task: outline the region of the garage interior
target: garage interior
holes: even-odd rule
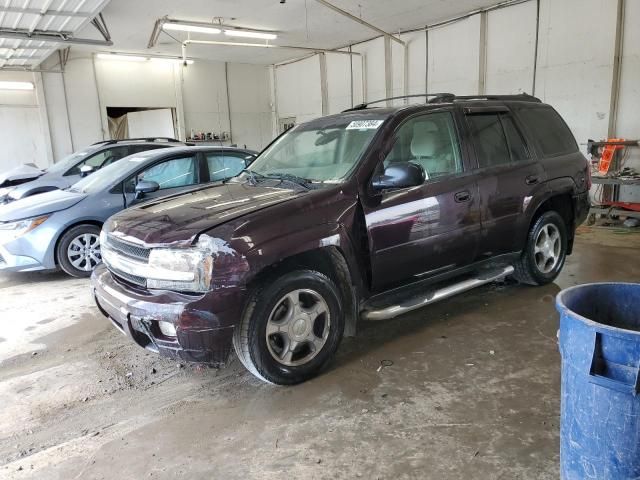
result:
[[[137,0],[1,0],[0,11],[0,173],[30,163],[43,170],[94,143],[113,139],[165,137],[195,144],[263,150],[274,138],[297,125],[384,98],[387,108],[423,101],[410,96],[447,92],[463,95],[531,95],[553,106],[565,120],[585,157],[597,172],[609,139],[625,139],[625,147],[614,147],[611,171],[625,169],[619,183],[592,184],[590,218],[577,229],[573,251],[555,282],[539,287],[522,286],[509,279],[477,288],[391,320],[358,323],[358,336],[344,338],[328,369],[310,381],[292,387],[269,386],[250,375],[234,355],[220,368],[163,358],[130,342],[101,315],[90,292],[90,281],[56,271],[0,272],[0,477],[10,479],[270,478],[403,479],[551,479],[560,477],[561,361],[558,346],[559,317],[554,300],[562,289],[593,282],[638,282],[640,278],[640,45],[640,2],[633,0],[404,0],[386,3],[373,0]]]

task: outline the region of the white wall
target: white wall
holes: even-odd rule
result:
[[[279,118],[296,117],[298,123],[313,119],[322,115],[322,100],[320,74],[320,63],[318,54],[295,63],[277,67],[275,72],[276,84],[276,95],[277,109]]]
[[[164,62],[158,61],[132,62],[98,59],[89,53],[73,51],[63,73],[42,73],[43,95],[46,100],[41,107],[35,99],[22,93],[9,97],[0,92],[0,104],[5,96],[8,102],[29,105],[46,114],[45,125],[38,127],[46,131],[46,135],[36,136],[43,142],[31,147],[29,157],[39,157],[43,165],[59,160],[69,154],[97,141],[109,138],[106,107],[174,108],[177,115],[178,136],[185,138],[192,130],[218,133],[231,131],[229,110],[231,110],[232,142],[260,151],[274,137],[271,75],[271,67],[256,65],[228,64],[230,102],[227,101],[227,82],[224,63],[197,61],[185,68],[178,62]],[[59,70],[57,55],[52,57],[41,66],[47,69]],[[24,139],[33,136],[14,129],[8,136],[24,143]],[[36,128],[37,124],[30,120],[23,122]],[[2,72],[3,78],[8,78],[7,73]]]
[[[487,17],[485,92],[489,94],[502,94],[533,93],[533,78],[536,32],[536,1],[525,3],[502,9],[488,12]]]
[[[232,141],[240,146],[246,146],[253,149],[260,150],[266,146],[275,136],[275,127],[273,107],[271,92],[271,79],[270,70],[258,65],[238,64],[228,64],[229,88],[229,94],[231,109],[232,132],[233,136]]]
[[[580,143],[586,142],[588,138],[603,138],[607,136],[612,80],[615,37],[616,8],[613,0],[543,0],[541,4],[539,36],[539,49],[536,85],[536,94],[552,105],[562,114]]]
[[[448,92],[458,94],[473,94],[478,92],[479,76],[479,59],[480,19],[479,14],[464,20],[442,27],[434,29],[429,31],[428,46],[428,92],[433,93]]]
[[[192,131],[199,132],[229,132],[229,106],[227,102],[225,67],[224,63],[216,62],[196,62],[184,69],[178,64],[178,68],[182,70],[183,83],[182,88],[185,128],[188,136]]]
[[[6,170],[25,163],[33,163],[41,167],[46,167],[49,163],[51,155],[50,150],[51,149],[46,106],[43,100],[42,77],[37,73],[15,72],[0,72],[0,80],[30,82],[34,84],[34,90],[25,91],[13,90],[0,90],[0,146],[0,170]]]

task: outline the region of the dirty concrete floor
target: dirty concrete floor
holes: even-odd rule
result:
[[[60,273],[0,275],[0,477],[8,479],[140,479],[144,478],[271,479],[289,478],[376,479],[549,479],[558,477],[559,357],[556,342],[558,320],[553,299],[560,289],[579,283],[611,280],[638,281],[640,277],[640,233],[581,227],[573,255],[556,283],[539,289],[512,285],[491,285],[388,322],[363,324],[358,338],[345,340],[329,371],[311,382],[292,388],[279,388],[259,383],[236,360],[221,370],[182,367],[139,349],[109,325],[92,304],[86,280],[69,279]],[[379,370],[381,360],[391,360],[394,364]]]

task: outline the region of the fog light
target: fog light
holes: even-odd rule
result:
[[[162,334],[168,337],[176,337],[176,329],[174,325],[172,323],[164,321],[159,321],[158,324],[159,324],[159,328]]]

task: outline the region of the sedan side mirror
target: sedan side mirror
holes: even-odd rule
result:
[[[93,166],[87,165],[83,165],[80,169],[80,173],[81,177],[85,177],[95,171],[95,169]]]
[[[405,188],[418,186],[424,183],[426,176],[424,169],[420,166],[410,162],[403,162],[389,165],[382,175],[373,176],[372,187],[376,190],[390,189],[395,188]]]
[[[142,180],[137,183],[135,188],[136,198],[137,199],[144,197],[145,194],[155,192],[159,190],[161,186],[157,182],[153,181],[148,181]]]

